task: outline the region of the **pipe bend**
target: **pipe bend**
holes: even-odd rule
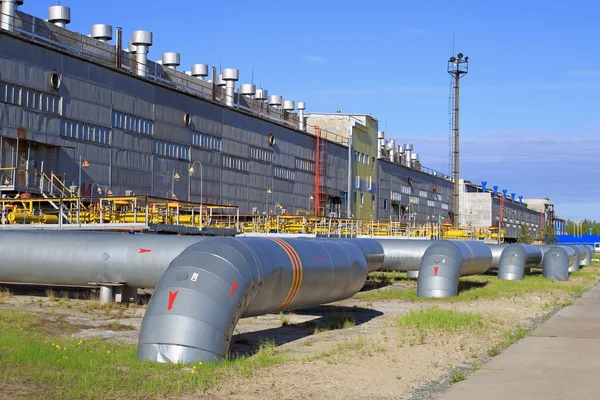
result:
[[[363,254],[354,244],[342,241],[266,238],[220,238],[209,239],[191,246],[173,260],[158,283],[143,320],[138,345],[138,359],[158,362],[189,363],[222,359],[227,353],[236,324],[242,316],[260,315],[276,311],[331,302],[352,296],[363,286],[367,272],[367,263]]]

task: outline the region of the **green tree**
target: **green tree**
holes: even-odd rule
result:
[[[555,244],[556,242],[555,230],[552,224],[546,224],[546,225],[543,230],[543,242],[546,244]]]
[[[533,241],[530,230],[524,225],[522,225],[520,229],[519,235],[517,239],[517,243],[526,244],[531,244]]]

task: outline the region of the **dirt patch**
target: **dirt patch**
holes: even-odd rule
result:
[[[434,398],[451,384],[453,375],[470,373],[515,340],[511,335],[516,328],[530,329],[570,300],[566,291],[529,292],[519,297],[451,303],[390,300],[367,301],[355,298],[329,305],[307,308],[284,314],[273,314],[242,319],[237,326],[231,349],[232,354],[254,354],[265,339],[274,340],[278,350],[292,359],[274,367],[261,368],[248,377],[234,375],[220,381],[207,392],[194,394],[187,398],[234,399],[319,399],[323,398],[334,399],[425,399]],[[0,308],[15,309],[41,315],[39,326],[51,334],[87,339],[93,337],[125,343],[136,344],[144,312],[143,308],[109,308],[97,307],[84,300],[70,299],[51,300],[33,296],[12,296],[5,299]],[[449,333],[442,331],[421,331],[399,325],[398,317],[412,310],[422,310],[430,307],[475,313],[482,315],[483,326],[477,329]],[[22,382],[4,382],[0,380],[0,390],[14,397],[38,397],[37,388]],[[366,290],[414,290],[414,281],[375,282]]]

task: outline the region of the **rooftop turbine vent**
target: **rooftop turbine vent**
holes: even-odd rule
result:
[[[23,0],[3,0],[5,1],[0,1],[1,5],[0,13],[0,28],[5,30],[12,31],[14,30],[14,23],[17,6],[23,5]]]
[[[301,101],[296,104],[298,111],[299,126],[299,130],[304,131],[305,131],[306,127],[306,122],[304,114],[304,110],[306,109],[306,103],[302,101]]]
[[[226,89],[226,97],[225,102],[227,106],[233,107],[235,99],[235,82],[239,80],[239,70],[234,68],[225,68],[222,72],[222,80],[225,81]]]
[[[180,53],[172,52],[167,52],[162,54],[162,65],[175,70],[180,64]]]
[[[240,94],[247,97],[251,97],[251,96],[255,95],[256,91],[256,86],[253,84],[244,84],[240,85]]]
[[[91,37],[103,42],[107,42],[113,39],[112,34],[113,30],[112,26],[104,24],[96,24],[91,26]]]
[[[295,108],[295,102],[291,100],[286,100],[284,101],[283,102],[283,109],[286,111],[290,112],[294,110]]]
[[[209,66],[206,64],[192,64],[191,76],[195,77],[201,80],[204,80],[209,74]]]
[[[256,93],[254,98],[257,100],[263,101],[267,100],[268,96],[268,90],[263,88],[260,88],[256,90]]]
[[[147,55],[149,51],[149,47],[152,46],[153,38],[152,32],[140,30],[132,32],[132,37],[131,42],[136,48],[136,54],[137,72],[138,76],[146,77],[148,72],[147,61]]]
[[[50,6],[48,9],[48,21],[53,24],[59,27],[64,28],[71,22],[70,7],[57,5],[58,6]]]
[[[280,108],[282,104],[282,96],[278,95],[270,95],[268,98],[268,104],[276,108]]]

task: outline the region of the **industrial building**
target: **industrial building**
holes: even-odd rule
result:
[[[22,1],[3,1],[0,41],[0,191],[7,199],[27,193],[33,196],[46,196],[45,187],[55,184],[54,177],[79,196],[131,196],[140,194],[205,204],[237,206],[242,215],[314,214],[320,216],[369,220],[443,222],[453,219],[453,178],[423,166],[412,144],[397,144],[379,130],[377,119],[371,115],[305,112],[310,105],[277,95],[272,88],[257,88],[252,84],[239,84],[239,70],[230,67],[219,71],[204,64],[192,64],[188,71],[181,67],[179,53],[164,53],[157,62],[149,60],[154,35],[146,31],[124,32],[102,24],[92,26],[89,36],[67,30],[71,12],[66,6],[50,6],[47,21],[15,10]],[[536,210],[465,184],[460,223],[465,226],[494,227],[500,217],[506,224],[505,238],[515,238],[521,223],[538,232],[549,217]],[[501,216],[502,205],[508,210]]]

